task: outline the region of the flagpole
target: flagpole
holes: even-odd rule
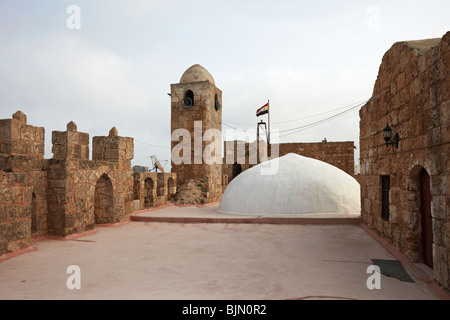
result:
[[[267,138],[268,142],[268,149],[269,151],[270,143],[270,110],[269,99],[268,102],[268,140]],[[269,157],[269,154],[268,155]]]

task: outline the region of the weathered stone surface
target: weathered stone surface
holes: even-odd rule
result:
[[[448,287],[449,277],[449,265],[446,263],[439,263],[442,261],[448,261],[448,248],[440,245],[433,244],[433,253],[434,259],[433,272],[436,279],[439,283],[445,287]]]
[[[107,136],[112,137],[118,136],[118,129],[117,131],[116,127],[112,127],[110,131],[109,130],[109,135]]]
[[[70,121],[67,125],[66,127],[68,132],[69,131],[76,132],[77,130],[77,125],[72,121]]]
[[[188,131],[191,138],[200,136],[201,146],[201,155],[203,155],[207,144],[201,139],[207,130],[212,129],[222,130],[222,108],[215,109],[215,102],[217,98],[218,105],[222,106],[222,91],[216,87],[214,81],[208,81],[202,78],[202,81],[193,81],[194,78],[183,76],[179,83],[171,84],[171,133],[178,129],[183,129]],[[172,172],[177,174],[178,183],[181,184],[192,179],[196,180],[209,179],[215,183],[208,184],[209,196],[205,201],[210,202],[219,200],[222,194],[222,163],[206,164],[202,158],[198,165],[195,160],[195,144],[191,142],[191,158],[189,163],[176,164],[172,162]],[[193,99],[193,105],[188,108],[184,107],[182,101],[187,96]],[[205,69],[200,66],[193,66],[186,71],[186,74],[190,74],[190,70]],[[171,146],[172,149],[179,143],[176,141],[172,141]],[[222,148],[221,141],[218,148]]]
[[[18,112],[17,110],[17,112],[13,114],[12,118],[18,120],[22,125],[26,125],[27,121],[27,117],[26,116],[23,112],[19,110]]]
[[[133,139],[114,135],[106,137],[101,149],[94,152],[102,157],[89,161],[89,134],[77,131],[76,124],[70,121],[67,125],[67,131],[52,131],[52,150],[54,154],[53,159],[43,160],[45,128],[31,126],[26,124],[26,116],[19,111],[10,119],[0,120],[0,255],[28,246],[32,237],[39,237],[48,234],[62,236],[94,229],[95,223],[109,223],[128,220],[133,208],[133,185],[131,163],[134,152]],[[97,180],[103,175],[112,183],[106,197],[102,201],[108,206],[106,219],[95,221],[94,212],[96,207],[94,200],[96,191],[102,197],[106,194],[100,189],[95,188],[96,180],[92,181],[98,172]],[[104,156],[107,152],[110,159]]]
[[[432,229],[434,248],[434,276],[444,287],[449,288],[448,269],[450,262],[447,254],[450,242],[448,233],[450,188],[448,187],[449,163],[448,114],[450,97],[445,88],[450,88],[450,78],[448,74],[450,63],[450,50],[448,44],[450,31],[441,39],[401,42],[394,44],[384,56],[381,64],[371,100],[360,111],[360,142],[362,217],[365,223],[414,261],[421,261],[423,252],[422,243],[421,191],[419,176],[422,169],[426,170],[430,178]],[[381,220],[381,175],[390,175],[389,207],[390,211],[389,221]],[[381,132],[387,121],[391,127],[394,134],[398,133],[400,137],[399,148],[385,147]]]

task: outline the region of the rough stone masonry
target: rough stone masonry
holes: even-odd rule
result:
[[[44,159],[44,146],[45,129],[27,124],[27,116],[18,110],[11,119],[0,119],[0,256],[27,248],[33,239],[44,237],[64,237],[83,232],[93,230],[96,224],[115,224],[128,221],[133,210],[158,206],[166,203],[176,191],[176,173],[133,173],[131,164],[134,154],[134,145],[133,138],[118,136],[118,130],[114,126],[107,136],[93,137],[92,161],[89,157],[89,133],[78,132],[76,123],[69,121],[65,131],[52,131],[52,159]]]
[[[425,255],[428,251],[433,260],[426,263],[433,267],[435,280],[446,289],[450,288],[450,216],[450,125],[450,31],[440,39],[432,39],[413,41],[404,41],[396,43],[386,52],[382,60],[371,100],[360,111],[360,173],[362,214],[363,222],[413,261],[426,261]],[[385,144],[381,133],[388,122],[393,134],[398,133],[400,138],[398,148]],[[420,175],[428,175],[430,180],[428,187],[418,179]],[[425,194],[426,187],[430,188],[431,200],[428,205]],[[430,206],[431,216],[425,213]],[[427,228],[427,219],[432,219]],[[428,234],[432,241],[426,240]]]
[[[92,230],[95,224],[116,223],[127,220],[133,209],[133,185],[131,163],[133,156],[133,138],[117,137],[117,131],[114,127],[106,137],[94,137],[93,160],[89,160],[89,134],[77,131],[75,122],[68,122],[66,131],[56,131],[52,132],[53,154],[52,159],[44,159],[44,128],[28,125],[26,115],[19,110],[9,119],[0,120],[0,255],[13,252],[28,247],[32,239],[49,235],[63,237],[76,233]]]

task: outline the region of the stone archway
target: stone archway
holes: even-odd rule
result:
[[[413,165],[408,172],[407,182],[405,187],[408,191],[407,197],[410,201],[405,207],[403,214],[404,220],[406,224],[407,230],[412,232],[408,237],[409,241],[407,255],[413,262],[422,262],[431,267],[433,266],[433,243],[435,240],[433,236],[433,219],[431,216],[431,180],[429,174],[428,166],[421,163]],[[413,239],[410,235],[414,235]]]
[[[111,180],[107,174],[103,174],[97,181],[95,188],[94,201],[94,223],[97,224],[114,223],[114,199],[113,186]]]
[[[432,268],[433,266],[433,234],[431,210],[431,197],[430,177],[426,169],[422,168],[420,172],[418,177],[419,183],[419,203],[421,223],[421,236],[422,258],[423,262],[427,265]]]
[[[242,172],[242,168],[241,164],[240,164],[236,162],[236,163],[233,164],[232,169],[232,179],[233,179],[237,176]]]
[[[39,231],[39,227],[37,209],[37,203],[36,196],[35,192],[32,193],[31,204],[31,235],[32,235],[38,231]]]
[[[155,185],[153,179],[149,178],[146,178],[144,182],[144,208],[149,208],[154,207],[154,191]]]

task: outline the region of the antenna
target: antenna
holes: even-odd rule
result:
[[[162,172],[164,172],[163,166],[161,165],[159,161],[155,155],[153,155],[149,157],[153,160],[152,161],[153,165],[152,170],[155,170],[156,173],[159,169]]]

